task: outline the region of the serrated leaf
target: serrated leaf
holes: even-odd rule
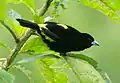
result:
[[[28,28],[25,28],[19,25],[19,22],[18,24],[16,20],[17,18],[21,18],[21,17],[16,11],[12,10],[11,9],[8,13],[8,18],[7,16],[6,22],[12,27],[14,31],[20,39],[21,35],[22,37],[23,35],[27,29]]]
[[[119,5],[119,1],[117,0],[106,0],[108,1],[104,0],[79,0],[79,1],[88,6],[96,9],[100,11],[111,18],[112,19],[118,21],[116,22],[120,22],[119,19],[120,21],[120,6],[117,5]]]
[[[33,38],[27,41],[27,42],[23,48],[22,47],[21,53],[28,53],[33,55],[40,54],[47,52],[51,52],[50,51],[47,45],[42,41],[41,37],[37,37]]]
[[[13,75],[9,73],[2,69],[0,69],[0,83],[14,83],[15,78],[14,77]]]
[[[26,67],[19,65],[14,65],[13,67],[19,70],[23,73],[25,74],[29,81],[29,83],[34,83],[31,77],[32,74],[30,70],[29,71]]]
[[[79,54],[69,54],[70,56],[68,56],[64,57],[66,61],[71,67],[72,70],[78,79],[79,79],[80,83],[113,83],[111,81],[105,72],[102,71],[102,69],[100,69],[97,62],[91,58],[90,58],[87,56],[86,56]],[[71,55],[73,57],[70,57]]]
[[[4,21],[4,20],[6,13],[7,0],[0,0],[0,21]]]

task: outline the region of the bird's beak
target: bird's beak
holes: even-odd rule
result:
[[[91,44],[97,46],[99,46],[99,43],[98,42],[94,40]]]

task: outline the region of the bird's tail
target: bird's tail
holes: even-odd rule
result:
[[[42,35],[40,30],[38,24],[25,20],[21,19],[16,19],[20,24],[21,26],[29,28],[36,30],[37,30],[37,31],[42,38],[44,42],[48,43],[49,45],[50,43],[50,41],[46,39],[44,35]]]
[[[25,20],[21,19],[16,19],[20,24],[21,26],[33,29],[38,30],[39,30],[39,26],[35,23]]]
[[[36,30],[37,30],[38,33],[42,36],[41,32],[39,28],[38,24],[25,20],[21,19],[16,19],[20,24],[21,26],[29,28]]]

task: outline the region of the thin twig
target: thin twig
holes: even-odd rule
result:
[[[6,67],[5,70],[8,70],[9,68],[9,67],[14,60],[21,49],[25,43],[34,31],[32,30],[28,30],[24,36],[22,37],[20,41],[15,48],[15,49],[12,54],[11,56],[7,61]]]
[[[8,29],[9,33],[10,32],[14,39],[17,44],[19,41],[18,37],[17,36],[13,30],[7,25],[2,21],[0,21],[0,22],[4,27]]]
[[[35,31],[31,29],[27,31],[25,35],[24,35],[20,41],[16,46],[15,49],[11,55],[11,56],[7,61],[6,67],[5,70],[8,71],[12,63],[15,59],[17,55],[25,43],[28,39]],[[39,15],[39,16],[43,16],[49,7],[51,3],[53,0],[47,0],[45,4],[47,5],[43,5],[42,9],[41,7],[41,11]]]
[[[46,12],[48,9],[50,5],[53,0],[46,0],[46,2],[42,7],[39,12],[39,16],[43,16]]]

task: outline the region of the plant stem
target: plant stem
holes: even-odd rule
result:
[[[28,39],[34,32],[34,30],[30,29],[30,31],[29,29],[23,37],[22,37],[20,41],[16,46],[12,54],[11,53],[11,57],[7,60],[7,63],[5,69],[7,72],[9,70],[10,66],[15,59],[17,55],[25,43]],[[44,4],[42,8],[41,9],[41,13],[40,11],[39,16],[43,16],[48,9],[50,5],[53,0],[47,0],[45,4],[45,6]]]
[[[20,42],[19,41],[19,40],[16,34],[15,35],[15,31],[14,33],[13,30],[7,25],[2,21],[0,21],[0,23],[8,29],[8,30],[12,35],[16,43]]]
[[[39,16],[43,16],[48,9],[50,5],[53,0],[46,0],[46,2],[39,11]]]
[[[8,70],[9,68],[9,67],[14,60],[21,49],[25,43],[34,31],[31,29],[32,30],[28,30],[25,35],[21,38],[21,41],[17,44],[15,49],[12,54],[10,58],[8,59],[7,64],[5,69]]]

